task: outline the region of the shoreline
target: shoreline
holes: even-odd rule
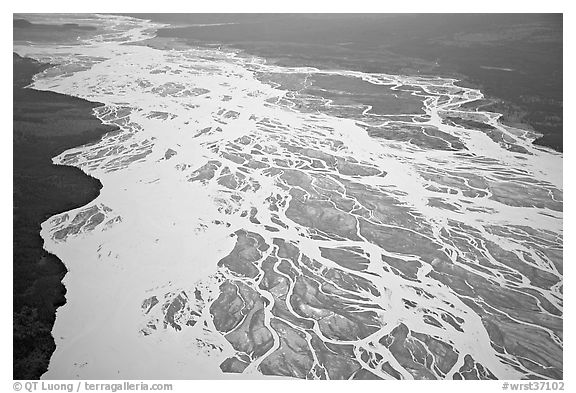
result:
[[[156,37],[179,39],[189,44],[209,48],[220,47],[238,50],[267,59],[272,63],[284,66],[310,66],[325,70],[336,69],[355,70],[368,73],[385,73],[410,76],[435,75],[445,78],[458,78],[463,86],[473,86],[485,93],[487,100],[497,101],[495,111],[502,114],[504,124],[517,128],[522,124],[542,135],[534,141],[534,145],[548,147],[558,152],[563,152],[562,119],[557,118],[561,113],[562,92],[541,91],[537,88],[520,88],[523,79],[516,79],[517,75],[523,75],[525,70],[513,66],[518,59],[513,56],[505,57],[512,72],[501,82],[501,77],[479,72],[475,68],[486,71],[487,69],[463,62],[457,54],[461,52],[463,56],[468,54],[468,47],[464,47],[460,52],[454,50],[450,45],[443,46],[439,43],[436,47],[439,53],[420,47],[427,38],[420,37],[413,42],[408,41],[406,49],[402,43],[394,42],[377,46],[363,45],[363,39],[359,38],[355,50],[349,45],[344,46],[328,40],[308,44],[305,39],[297,35],[293,38],[288,32],[285,36],[280,34],[279,42],[270,41],[249,35],[243,36],[242,31],[231,28],[213,28],[195,29],[190,26],[184,27],[177,25],[158,29]],[[508,82],[506,90],[498,87],[510,78],[516,82]],[[486,50],[490,55],[495,48],[488,46]],[[532,56],[539,65],[542,60],[537,56]],[[524,62],[532,60],[531,56],[527,57]],[[540,86],[545,84],[541,81],[537,81]],[[210,38],[209,31],[216,38]],[[306,33],[302,33],[305,38],[309,38]],[[153,16],[147,15],[153,20]]]
[[[104,104],[92,102],[58,93],[40,91],[28,88],[35,75],[52,66],[26,57],[21,57],[14,52],[13,58],[14,64],[14,129],[14,170],[13,174],[14,188],[13,202],[14,206],[13,274],[14,290],[14,351],[13,378],[18,379],[38,379],[47,369],[55,346],[51,331],[55,321],[57,309],[66,303],[66,289],[62,282],[68,270],[60,258],[44,250],[44,240],[40,237],[41,223],[53,215],[85,205],[98,197],[102,188],[101,182],[76,167],[53,164],[52,158],[70,148],[94,142],[116,128],[103,125],[94,115],[93,109]],[[72,115],[67,119],[56,115],[60,110]]]
[[[528,131],[536,135],[531,144],[538,148],[545,148],[557,153],[563,153],[563,147],[552,142],[546,143],[549,138],[554,138],[554,133],[544,133],[535,129],[533,124],[526,120],[526,111],[510,101],[496,96],[486,94],[486,87],[480,83],[472,81],[470,77],[455,71],[437,70],[437,73],[407,74],[395,73],[399,75],[410,77],[435,77],[455,80],[454,85],[458,87],[475,89],[482,93],[483,98],[467,104],[465,109],[469,111],[479,110],[493,113],[499,115],[498,122],[506,127]],[[276,65],[283,67],[311,67],[323,71],[333,71],[338,70],[328,64],[317,63],[310,65],[288,57],[271,57],[256,50],[251,50],[242,43],[230,43],[192,40],[176,36],[158,36],[134,44],[150,47],[156,49],[175,48],[179,49],[188,48],[219,49],[243,55],[260,57],[265,60],[267,64]],[[372,73],[361,66],[350,66],[349,71],[354,71]],[[177,27],[159,29],[159,31],[179,28]]]
[[[481,84],[470,80],[467,76],[458,73],[446,74],[446,77],[457,78],[456,86],[467,88],[471,88],[481,91],[485,98],[473,103],[473,107],[465,108],[471,110],[481,110],[500,114],[498,121],[504,126],[512,128],[526,130],[538,135],[531,143],[537,147],[549,149],[556,153],[563,153],[563,147],[553,143],[542,143],[543,140],[547,140],[555,135],[554,133],[546,134],[534,128],[533,124],[526,120],[526,112],[515,104],[503,98],[498,97],[486,94],[486,87]]]

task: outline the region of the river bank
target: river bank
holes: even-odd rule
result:
[[[39,232],[41,223],[52,215],[84,205],[98,196],[102,184],[96,179],[87,175],[77,168],[52,164],[52,158],[66,149],[98,140],[101,136],[116,128],[102,125],[93,115],[93,110],[101,104],[52,92],[38,91],[26,88],[32,81],[33,76],[51,66],[14,53],[13,96],[14,111],[13,140],[13,240],[14,364],[13,379],[38,379],[46,370],[55,345],[51,332],[57,308],[66,302],[65,296],[66,290],[61,281],[68,270],[57,257],[45,251]]]

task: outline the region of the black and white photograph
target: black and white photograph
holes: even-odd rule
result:
[[[7,234],[6,253],[12,248],[12,363],[4,367],[13,374],[7,391],[28,390],[37,379],[52,390],[90,390],[87,380],[137,381],[140,391],[145,381],[230,380],[497,380],[492,390],[564,390],[564,376],[572,371],[564,364],[564,136],[563,107],[564,17],[561,6],[541,12],[490,9],[485,12],[388,12],[384,10],[333,12],[327,2],[321,12],[222,8],[208,12],[190,3],[185,11],[142,12],[135,3],[132,12],[86,12],[37,10],[12,13],[12,87],[12,134],[4,142],[12,175],[12,218],[12,245]]]

